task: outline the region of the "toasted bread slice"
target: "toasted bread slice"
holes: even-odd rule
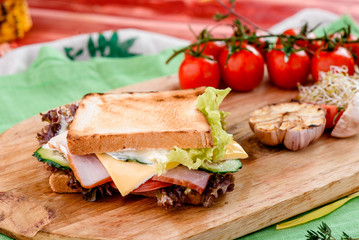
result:
[[[171,149],[176,146],[180,148],[208,148],[213,146],[213,140],[210,126],[205,116],[196,107],[197,101],[197,97],[203,93],[206,88],[195,89],[157,92],[106,94],[89,94],[84,96],[80,103],[73,122],[70,127],[67,138],[69,150],[72,154],[81,155],[95,153],[114,152],[125,149],[135,149],[139,150],[148,149]]]

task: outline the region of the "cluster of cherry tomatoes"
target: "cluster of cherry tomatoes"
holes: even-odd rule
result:
[[[269,44],[266,37],[274,36],[256,32],[249,36],[235,37],[219,40],[209,38],[200,40],[185,49],[185,58],[179,68],[179,74],[180,84],[183,89],[204,86],[210,86],[218,88],[223,83],[234,90],[239,91],[250,91],[259,85],[263,79],[265,70],[265,66],[267,66],[269,77],[272,83],[277,86],[284,89],[291,89],[296,88],[298,84],[306,84],[311,74],[313,81],[318,81],[320,72],[326,72],[330,70],[330,66],[347,66],[349,75],[354,74],[354,69],[355,63],[359,64],[359,42],[357,37],[353,35],[348,31],[344,30],[318,39],[313,32],[305,33],[299,29],[290,29],[277,36],[279,40],[273,44]]]

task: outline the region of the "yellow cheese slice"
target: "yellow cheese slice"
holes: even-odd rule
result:
[[[156,169],[156,165],[149,165],[141,164],[134,162],[126,162],[117,160],[106,154],[95,154],[102,163],[108,172],[112,179],[122,196],[126,196],[133,190],[139,187],[143,183],[150,179],[153,175],[157,174]]]
[[[226,150],[226,151],[222,160],[233,159],[243,159],[248,157],[247,153],[244,150],[237,142],[233,140],[230,144],[227,145]]]

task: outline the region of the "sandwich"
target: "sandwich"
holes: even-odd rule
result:
[[[231,89],[220,90],[212,88],[199,88],[194,89],[156,92],[105,93],[107,94],[94,93],[85,95],[80,102],[55,109],[41,115],[43,121],[50,122],[36,135],[42,146],[33,154],[38,160],[45,163],[51,171],[49,182],[53,191],[59,193],[81,193],[86,200],[93,201],[105,196],[114,194],[118,192],[124,197],[130,194],[137,194],[156,198],[158,205],[166,208],[182,206],[186,204],[211,206],[217,198],[234,189],[234,173],[242,167],[240,160],[248,156],[241,146],[233,140],[233,136],[225,131],[225,119],[229,114],[219,110],[219,106]]]

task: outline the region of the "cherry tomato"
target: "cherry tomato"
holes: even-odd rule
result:
[[[319,79],[319,72],[327,72],[330,70],[330,66],[345,66],[348,68],[348,72],[349,76],[354,74],[354,60],[351,54],[346,48],[340,46],[338,47],[332,51],[325,51],[320,49],[316,51],[312,58],[311,69],[312,76],[314,81],[318,81]]]
[[[258,29],[254,31],[247,29],[244,33],[240,32],[244,30],[242,29],[240,29],[231,36],[236,37],[247,37],[252,35],[256,35],[257,37],[255,41],[254,39],[248,40],[243,40],[242,43],[245,43],[254,46],[261,54],[264,60],[267,52],[267,48],[269,44],[270,43],[266,41],[266,38],[260,36],[264,36],[268,34],[268,32],[260,29]]]
[[[344,46],[346,48],[352,53],[354,60],[356,65],[359,65],[359,43],[345,43]],[[358,37],[352,34],[350,34],[347,40],[350,41],[354,41],[358,40]]]
[[[296,88],[298,83],[303,84],[307,81],[310,71],[310,59],[308,54],[303,50],[296,52],[291,53],[287,59],[284,52],[279,50],[272,50],[267,53],[267,65],[269,76],[272,82],[277,86],[284,89],[291,89]]]
[[[293,36],[298,35],[300,34],[300,30],[302,29],[299,28],[291,28],[286,30],[282,33],[285,35],[288,35]]]
[[[306,46],[312,56],[313,52],[314,53],[324,45],[324,42],[320,40],[314,40],[312,41],[308,41],[307,43],[308,45]],[[312,32],[310,32],[307,36],[307,38],[314,39],[318,37]],[[300,46],[299,43],[298,45]]]
[[[266,48],[268,44],[266,41],[266,38],[262,38],[259,36],[263,36],[268,34],[268,33],[262,30],[258,30],[257,29],[256,34],[258,36],[257,40],[259,41],[256,43],[250,45],[252,45],[260,52],[264,59],[266,59],[266,56],[267,52]]]
[[[318,50],[323,44],[322,41],[314,41],[299,40],[295,42],[297,46],[305,48],[310,52],[314,52]],[[283,32],[284,35],[295,36],[299,36],[300,34],[300,28],[290,28],[292,29],[288,29]],[[309,38],[313,39],[317,37],[313,32],[311,32],[307,34],[306,37]],[[279,40],[278,38],[277,43],[281,43],[280,38]]]
[[[194,88],[204,86],[210,86],[218,88],[220,81],[220,72],[218,62],[214,60],[210,60],[202,57],[194,57],[189,55],[185,57],[179,68],[179,75],[180,85],[182,89]]]
[[[299,36],[300,34],[300,28],[291,28],[286,30],[281,34],[285,35],[290,36]],[[307,45],[307,43],[303,40],[299,40],[295,43],[300,46]],[[278,38],[276,43],[279,44],[281,44],[281,40],[282,39]]]
[[[333,105],[321,105],[325,110],[326,108],[326,124],[325,128],[328,129],[333,128],[340,118],[344,111],[342,110],[344,109],[338,109],[337,106]]]
[[[349,51],[352,55],[354,59],[355,64],[359,65],[359,43],[343,43],[338,42],[337,46],[342,46],[349,50]],[[343,33],[336,32],[332,34],[331,33],[330,38],[332,40],[334,40],[343,38]],[[350,41],[354,41],[358,40],[358,37],[353,34],[350,34],[348,38],[345,40]]]
[[[225,43],[223,42],[219,42],[209,41],[209,42],[201,44],[198,46],[193,46],[192,49],[196,52],[201,52],[204,46],[205,48],[202,53],[202,55],[211,56],[217,61],[220,55],[220,54],[225,47]],[[185,56],[189,56],[188,54]]]
[[[253,89],[259,85],[263,78],[264,72],[264,62],[263,58],[259,52],[252,46],[244,43],[240,46],[243,48],[235,52],[227,59],[229,53],[228,49],[223,50],[221,54],[219,59],[219,63],[223,81],[232,89],[238,91],[249,91]]]

